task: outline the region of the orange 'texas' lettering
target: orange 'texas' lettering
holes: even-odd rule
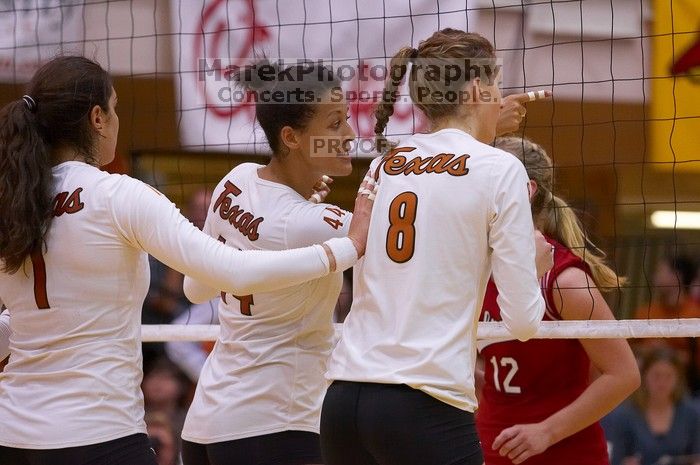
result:
[[[254,241],[259,238],[258,227],[263,221],[264,217],[255,218],[254,215],[241,209],[239,205],[232,205],[232,198],[228,195],[238,196],[243,192],[230,181],[225,181],[225,189],[219,196],[213,206],[213,212],[219,211],[219,215],[222,219],[227,221],[235,228],[250,240]]]
[[[80,198],[80,194],[83,190],[83,188],[77,188],[73,193],[69,194],[69,192],[61,192],[56,195],[53,201],[53,216],[58,217],[64,214],[73,214],[79,212],[84,208],[84,204]]]
[[[397,147],[386,155],[383,161],[383,169],[386,174],[393,176],[402,174],[406,176],[410,174],[420,175],[426,173],[447,173],[453,176],[463,176],[469,173],[466,163],[470,155],[464,154],[459,156],[449,153],[443,153],[432,156],[425,157],[417,156],[409,160],[401,153],[414,151],[416,147]]]

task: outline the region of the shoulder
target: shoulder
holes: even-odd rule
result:
[[[545,238],[554,248],[554,261],[553,266],[548,275],[552,278],[557,277],[568,271],[567,276],[563,279],[572,279],[579,280],[585,275],[591,276],[590,268],[586,262],[569,248],[550,237]]]
[[[96,184],[101,188],[109,192],[116,193],[127,191],[139,191],[144,189],[148,189],[160,193],[158,190],[142,181],[125,174],[111,174],[104,172],[102,176],[99,177]]]
[[[343,223],[351,218],[351,213],[335,205],[326,203],[315,204],[309,201],[303,200],[297,200],[290,203],[288,222],[288,228],[306,230],[311,227],[316,223],[320,224],[324,223],[332,228],[337,229],[337,225],[329,220],[337,220]]]
[[[257,170],[263,167],[263,165],[247,162],[249,163],[242,163],[236,166],[225,175],[222,178],[217,185],[216,190],[224,190],[227,182],[247,179],[253,176]]]
[[[352,216],[350,212],[331,204],[315,204],[308,201],[300,200],[291,204],[286,218],[285,231],[288,247],[301,247],[320,243],[335,237],[342,237],[347,235]]]

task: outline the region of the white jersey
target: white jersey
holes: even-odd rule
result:
[[[534,334],[545,309],[536,275],[533,227],[527,193],[527,176],[522,164],[512,155],[477,141],[468,134],[456,129],[444,129],[431,134],[417,134],[410,137],[383,159],[377,159],[371,165],[379,178],[380,188],[375,202],[364,261],[355,266],[353,306],[343,326],[342,336],[331,356],[328,379],[408,385],[460,409],[474,411],[476,407],[474,380],[476,326],[491,269],[501,294],[499,303],[504,312],[503,321],[517,338],[526,339]]]
[[[46,236],[46,252],[26,261],[24,268],[13,274],[0,273],[0,295],[11,312],[10,360],[0,378],[0,445],[19,448],[46,449],[87,445],[145,432],[141,379],[140,313],[149,283],[148,252],[168,266],[224,287],[230,292],[264,291],[296,284],[326,275],[328,267],[325,251],[319,246],[287,252],[240,252],[227,247],[205,235],[184,218],[170,201],[147,185],[128,176],[110,175],[82,162],[65,162],[53,168],[55,203],[54,219]],[[298,274],[293,280],[288,275],[293,271]]]
[[[186,418],[182,434],[184,440],[200,443],[220,442],[290,430],[319,432],[320,411],[327,384],[324,377],[333,336],[332,315],[342,284],[342,273],[335,273],[326,277],[278,291],[244,296],[223,295],[219,309],[220,335],[202,370],[193,400]],[[225,176],[214,191],[204,231],[233,247],[245,250],[252,249],[281,250],[324,241],[333,237],[347,236],[351,214],[332,205],[311,203],[288,186],[261,179],[257,174],[262,165],[247,163],[238,166]],[[247,214],[256,228],[242,228],[238,222]],[[185,285],[188,296],[192,297],[195,283],[188,279]],[[204,292],[197,300],[209,298],[205,285]]]
[[[9,348],[10,326],[10,316],[8,311],[4,310],[0,315],[0,361],[4,360],[9,354]]]

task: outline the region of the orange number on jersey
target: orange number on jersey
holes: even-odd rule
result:
[[[323,220],[336,230],[340,227],[342,228],[343,224],[340,220],[336,219],[333,219],[328,217],[324,217]]]
[[[323,220],[332,227],[336,230],[340,227],[344,224],[338,219],[334,219],[329,217],[324,216]],[[328,207],[324,209],[334,214],[340,218],[345,215],[344,211],[337,207]]]
[[[386,250],[388,255],[391,260],[397,263],[404,263],[410,260],[414,254],[416,231],[414,225],[416,218],[418,198],[414,192],[405,192],[400,194],[391,202],[389,210],[389,216],[390,226],[388,230],[386,242]]]
[[[240,310],[241,314],[245,315],[250,316],[252,315],[251,310],[252,305],[254,305],[253,295],[239,296],[232,296],[240,302]]]
[[[42,253],[33,253],[31,257],[34,279],[34,292],[36,304],[39,309],[46,309],[50,308],[47,295],[46,281],[47,279],[45,262]]]
[[[242,296],[238,296],[232,295],[235,299],[239,300],[240,304],[240,310],[241,314],[245,315],[250,316],[252,315],[251,311],[251,307],[254,303],[253,297],[251,293],[251,295]],[[226,293],[222,291],[221,296],[222,301],[227,304]],[[218,240],[225,244],[227,240],[223,237],[219,235]]]

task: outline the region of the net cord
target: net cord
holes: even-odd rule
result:
[[[695,337],[700,336],[700,318],[686,319],[626,320],[557,321],[548,321],[542,322],[534,338],[541,339],[592,339],[615,338],[662,338]],[[219,333],[219,325],[142,325],[142,342],[191,341],[215,341]],[[502,322],[480,322],[477,329],[477,338],[485,340],[496,339],[513,339]],[[342,325],[335,324],[336,338],[342,333]]]

